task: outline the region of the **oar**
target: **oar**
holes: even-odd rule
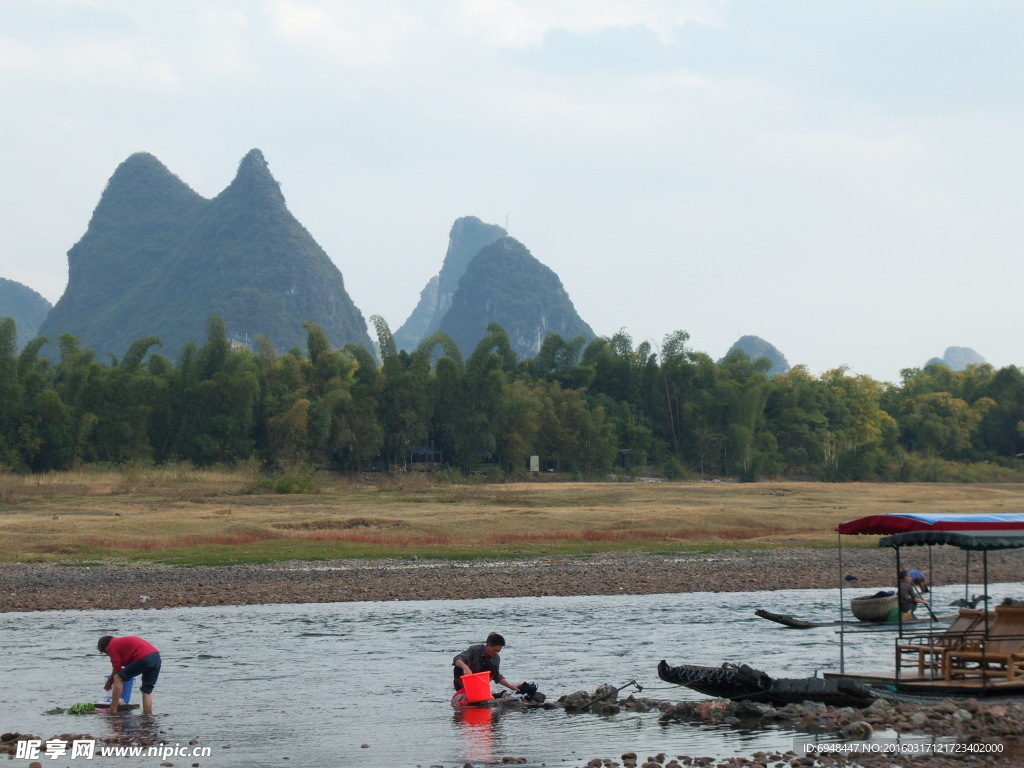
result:
[[[932,620],[933,621],[937,622],[938,620],[937,616],[934,613],[929,603],[925,602],[924,604]]]

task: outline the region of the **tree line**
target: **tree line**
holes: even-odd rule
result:
[[[489,472],[507,477],[525,474],[530,456],[540,456],[544,468],[582,478],[654,471],[666,477],[802,478],[832,481],[871,480],[1019,480],[1024,442],[1024,374],[1016,367],[972,366],[957,372],[938,364],[904,370],[899,384],[882,383],[839,367],[815,377],[802,366],[769,378],[770,362],[735,351],[719,362],[689,347],[686,331],[670,333],[656,351],[648,341],[636,345],[625,331],[589,342],[549,334],[534,359],[518,359],[503,328],[493,324],[467,359],[448,336],[436,332],[412,352],[398,351],[385,320],[374,317],[380,360],[359,344],[333,350],[321,328],[306,322],[306,348],[280,353],[258,336],[255,350],[230,346],[222,320],[212,317],[204,344],[188,343],[174,362],[159,353],[156,336],[139,338],[121,358],[102,363],[72,335],[59,336],[56,362],[40,354],[49,340],[37,337],[18,352],[14,320],[0,320],[0,466],[16,472],[42,472],[95,464],[190,462],[197,466],[256,461],[269,468],[300,467],[346,471],[407,468],[417,447],[429,446],[440,453],[442,466],[452,473]]]

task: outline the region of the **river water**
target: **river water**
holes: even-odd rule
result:
[[[706,697],[657,679],[657,662],[703,664],[748,663],[776,677],[801,677],[839,668],[839,636],[835,627],[791,630],[754,616],[757,607],[820,622],[838,617],[838,590],[790,590],[777,592],[668,594],[637,596],[512,598],[480,600],[268,605],[119,611],[68,611],[0,614],[0,667],[6,687],[0,729],[42,736],[84,732],[100,738],[124,732],[150,734],[184,746],[192,738],[213,749],[211,758],[173,758],[177,765],[225,767],[371,766],[380,768],[498,763],[506,756],[526,758],[528,766],[582,765],[592,758],[618,758],[623,752],[722,757],[793,748],[794,731],[779,729],[748,731],[659,722],[659,712],[599,716],[540,709],[460,714],[451,709],[451,656],[495,630],[507,637],[501,669],[512,682],[535,681],[551,700],[571,692],[637,680],[648,698],[677,701]],[[164,662],[151,719],[134,712],[116,715],[46,715],[48,709],[102,699],[102,683],[110,663],[94,650],[97,638],[103,634],[144,636],[160,648]],[[893,633],[860,631],[844,634],[844,657],[847,671],[891,669]],[[106,759],[109,765],[157,767],[159,758]],[[936,608],[963,594],[962,588],[936,588]],[[1024,584],[989,589],[994,598],[1024,595]],[[102,760],[42,760],[44,765],[101,765]],[[846,598],[865,592],[845,590]]]

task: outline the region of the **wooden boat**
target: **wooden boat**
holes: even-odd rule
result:
[[[786,626],[794,628],[805,629],[826,626],[836,626],[840,622],[813,622],[795,618],[787,614],[781,614],[772,612],[762,609],[756,609],[755,615]]]
[[[684,686],[707,695],[739,701],[749,701],[779,706],[806,701],[813,701],[839,707],[848,706],[858,707],[869,706],[879,695],[863,684],[844,679],[827,680],[814,677],[797,679],[773,678],[763,672],[744,665],[723,664],[720,668],[685,664],[672,667],[663,659],[658,666],[658,675],[664,681]]]
[[[893,672],[883,668],[876,672],[849,673],[845,668],[843,650],[844,634],[840,632],[840,667],[837,673],[824,672],[825,679],[851,679],[874,685],[885,685],[900,693],[925,694],[937,696],[1010,696],[1024,693],[1024,654],[1024,626],[1004,629],[1012,636],[1003,636],[1005,620],[983,621],[958,648],[960,639],[941,632],[924,635],[916,631],[905,634],[906,619],[897,613],[899,631],[894,656],[896,663]],[[987,561],[989,551],[1024,549],[1024,513],[993,512],[968,514],[934,513],[891,513],[872,515],[842,523],[836,529],[840,536],[839,561],[842,573],[842,535],[880,535],[879,547],[895,551],[895,572],[902,572],[901,548],[942,545],[955,547],[965,552],[965,594],[969,588],[970,557],[973,552],[982,555],[982,595],[988,594]],[[914,660],[906,665],[904,656]]]
[[[760,617],[791,628],[806,629],[822,627],[835,627],[844,626],[848,629],[862,629],[866,631],[881,629],[889,629],[896,632],[899,628],[897,623],[886,623],[881,627],[869,622],[844,622],[840,620],[821,622],[813,622],[797,618],[790,615],[771,612],[764,609],[756,609],[754,614]],[[904,617],[902,621],[903,625],[918,624],[944,624],[952,621],[956,618],[956,614],[942,614],[934,618],[914,616],[908,618]]]

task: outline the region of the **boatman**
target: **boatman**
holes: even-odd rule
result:
[[[144,715],[152,715],[152,693],[160,672],[161,658],[157,648],[142,638],[135,636],[126,636],[120,637],[104,636],[99,639],[97,647],[99,651],[109,656],[112,664],[112,672],[103,689],[111,691],[111,699],[110,712],[117,712],[123,690],[124,682],[141,674],[141,689]]]
[[[460,691],[463,687],[461,679],[463,675],[489,671],[492,680],[512,691],[519,691],[521,685],[514,685],[508,682],[499,672],[500,660],[499,654],[505,645],[505,640],[501,634],[491,632],[487,637],[485,643],[473,645],[453,658],[454,676],[454,686],[456,691]]]
[[[909,572],[904,570],[899,572],[898,576],[899,580],[898,589],[899,599],[899,608],[902,613],[913,613],[918,604],[922,604],[927,605],[927,601],[921,597],[913,583]]]

